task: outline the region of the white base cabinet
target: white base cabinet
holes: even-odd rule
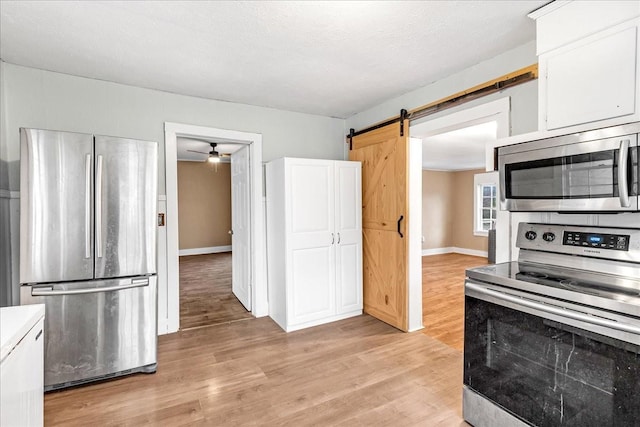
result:
[[[44,326],[44,305],[38,305],[8,307],[0,309],[0,332],[2,344],[0,358],[0,427],[38,427],[43,425],[44,364],[43,330]]]
[[[362,290],[361,164],[357,162],[290,158],[281,158],[266,164],[266,184],[269,314],[275,322],[288,332],[361,314],[363,305]]]

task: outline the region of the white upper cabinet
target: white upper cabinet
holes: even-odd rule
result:
[[[361,203],[361,166],[359,162],[285,158],[269,162],[266,167],[267,221],[269,306],[270,316],[287,332],[332,321],[362,313],[362,248]]]
[[[599,123],[605,126],[640,120],[640,90],[638,27],[640,23],[640,1],[577,1],[573,2],[554,2],[530,15],[537,23],[537,52],[539,56],[539,130],[548,130],[589,123]]]

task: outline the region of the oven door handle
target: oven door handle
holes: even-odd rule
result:
[[[558,316],[583,322],[600,326],[624,332],[640,335],[640,328],[627,324],[622,323],[561,308],[511,295],[490,289],[483,286],[468,282],[466,281],[465,288],[491,297],[535,310],[539,312],[554,314]]]
[[[629,195],[628,180],[627,176],[628,166],[628,160],[630,144],[630,139],[621,140],[618,155],[618,187],[620,202],[622,208],[627,208],[631,206]]]

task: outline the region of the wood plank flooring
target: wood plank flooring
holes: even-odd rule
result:
[[[232,293],[232,267],[231,252],[180,257],[179,261],[180,291],[180,330],[252,318],[251,313],[247,311]]]
[[[149,425],[172,426],[441,426],[468,426],[461,418],[463,302],[464,269],[486,263],[486,259],[459,255],[423,257],[423,291],[425,331],[406,334],[366,315],[286,334],[269,317],[187,330],[159,337],[158,372],[151,375],[140,374],[87,386],[45,394],[45,426],[128,426]]]
[[[422,257],[423,293],[423,333],[440,341],[458,350],[463,351],[464,317],[464,291],[465,269],[488,264],[486,258],[451,253],[447,254],[428,256]]]
[[[159,372],[149,375],[141,374],[79,388],[50,393],[45,396],[45,426],[137,426],[142,425],[247,426],[405,426],[424,425],[465,426],[461,416],[462,358],[461,352],[421,333],[403,333],[367,315],[286,334],[269,317],[190,330],[159,337]]]

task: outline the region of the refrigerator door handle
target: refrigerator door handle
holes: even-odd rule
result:
[[[95,214],[96,255],[97,259],[102,257],[102,190],[103,168],[103,156],[98,154],[97,159],[96,184],[95,197],[96,201]]]
[[[90,231],[91,223],[91,154],[86,154],[85,159],[85,258],[91,258],[91,229]]]
[[[133,288],[148,286],[150,281],[146,279],[147,280],[135,281],[127,285],[119,285],[102,287],[66,290],[54,290],[53,287],[46,287],[41,289],[37,288],[32,288],[31,293],[32,296],[54,296],[71,295],[95,293],[118,291]]]

